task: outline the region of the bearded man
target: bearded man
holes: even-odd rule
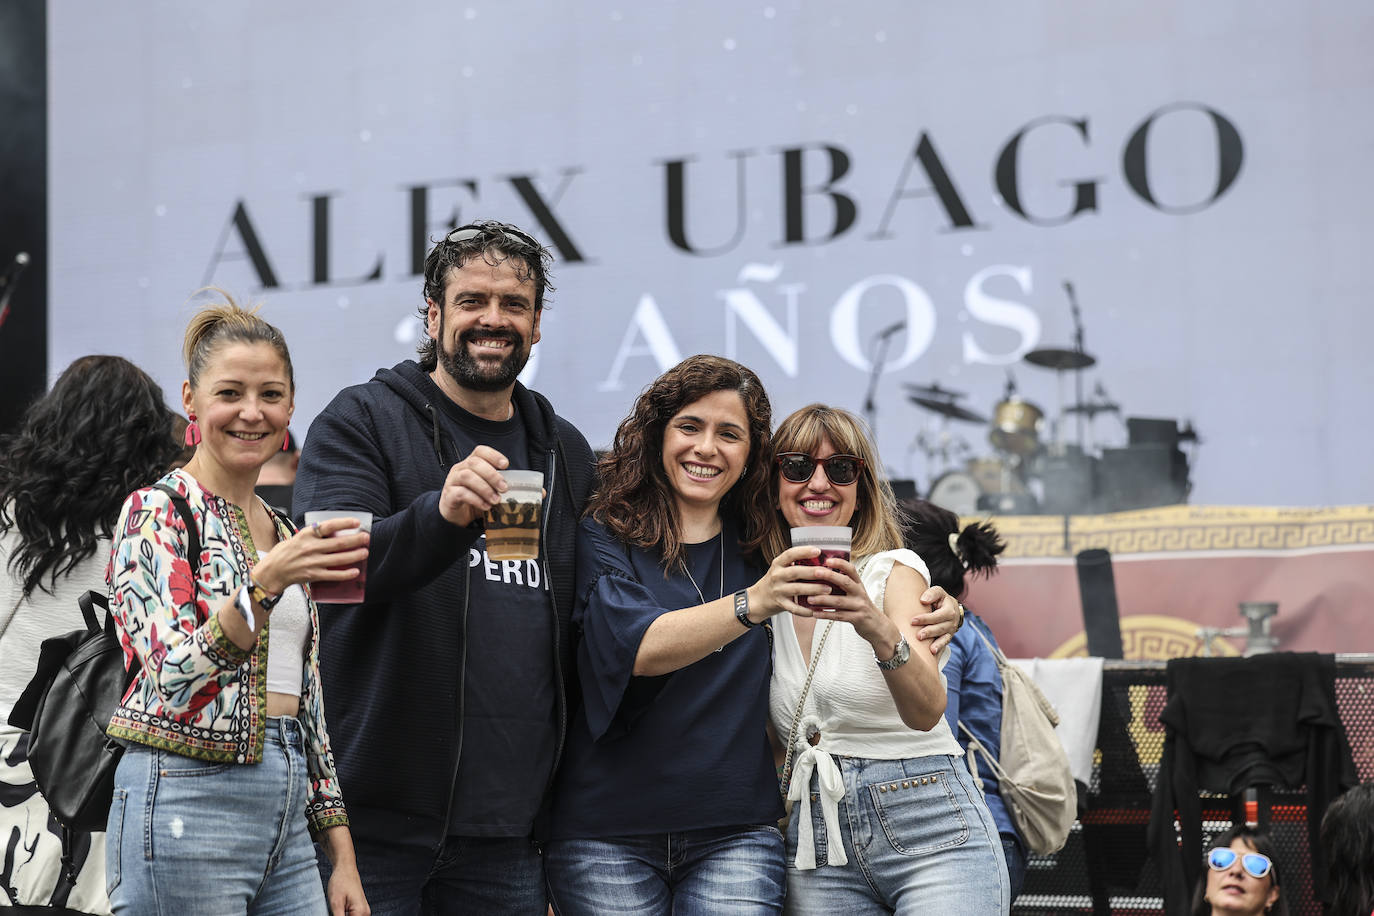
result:
[[[547,909],[542,861],[535,843],[569,719],[575,530],[594,479],[594,458],[586,439],[540,395],[516,381],[537,342],[552,256],[537,240],[513,225],[481,220],[453,230],[430,251],[425,262],[422,342],[418,362],[407,360],[339,393],[312,424],[300,460],[292,510],[357,510],[373,515],[364,603],[332,606],[321,614],[321,669],[341,784],[348,787],[349,812],[363,885],[373,914],[484,912],[543,915]],[[506,487],[502,470],[541,470],[546,484],[538,560],[493,560],[488,557],[481,519]]]

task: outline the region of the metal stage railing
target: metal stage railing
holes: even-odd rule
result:
[[[1166,661],[1107,660],[1104,664],[1102,716],[1091,784],[1086,792],[1084,812],[1063,850],[1052,856],[1031,858],[1023,891],[1013,906],[1014,914],[1159,914],[1164,912],[1158,868],[1146,850],[1146,834],[1165,736],[1158,717],[1166,701]],[[1271,833],[1292,915],[1321,916],[1321,906],[1313,899],[1304,786],[1289,789],[1267,788],[1260,792],[1259,821]],[[1374,654],[1336,654],[1337,672],[1335,687],[1339,711],[1361,780],[1374,779]],[[1204,830],[1212,834],[1226,829],[1243,811],[1243,801],[1238,797],[1202,795]]]

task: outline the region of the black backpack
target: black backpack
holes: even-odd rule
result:
[[[133,679],[134,671],[125,671],[123,651],[105,595],[89,590],[79,600],[86,628],[43,640],[36,672],[12,709],[8,723],[30,732],[28,755],[35,780],[56,820],[64,829],[64,863],[70,844],[70,831],[105,831],[113,790],[115,772],[124,745],[106,735],[106,728]],[[182,495],[161,483],[156,486],[168,494],[186,527],[192,580],[197,576],[200,557],[200,537],[189,505]]]

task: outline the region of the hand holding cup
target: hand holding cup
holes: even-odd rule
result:
[[[265,590],[277,595],[291,586],[324,578],[350,579],[357,574],[352,565],[367,559],[369,535],[361,530],[357,513],[340,513],[340,519],[323,523],[317,528],[307,526],[271,548],[253,568],[253,577]],[[339,532],[349,532],[336,537]]]
[[[830,586],[812,579],[812,565],[803,566],[801,561],[815,561],[820,555],[819,549],[811,546],[790,547],[775,558],[762,578],[750,590],[750,605],[763,609],[766,616],[786,612],[805,617],[813,616],[810,610],[802,601],[808,596],[816,597],[829,593]]]
[[[364,600],[368,551],[372,518],[371,513],[348,510],[306,512],[305,517],[306,526],[291,540],[306,539],[318,561],[310,577],[312,598],[318,603],[360,603]]]
[[[497,505],[508,486],[502,472],[510,463],[500,451],[485,445],[478,445],[471,453],[451,468],[440,492],[439,511],[446,520],[459,527],[464,527],[485,516],[490,509]]]

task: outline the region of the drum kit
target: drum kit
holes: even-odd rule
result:
[[[988,417],[959,403],[965,394],[934,385],[905,384],[908,400],[938,416],[938,425],[917,435],[916,444],[935,473],[927,499],[961,515],[974,515],[983,510],[1014,514],[1037,514],[1046,494],[1040,472],[1048,459],[1082,451],[1080,446],[1062,442],[1065,415],[1091,419],[1102,413],[1119,412],[1119,407],[1100,394],[1095,400],[1060,407],[1058,420],[1053,423],[1050,441],[1044,442],[1046,415],[1038,405],[1017,395],[1014,381],[1009,378],[1006,391]],[[1049,348],[1030,351],[1024,358],[1028,364],[1058,371],[1079,371],[1095,364],[1095,358],[1076,350]],[[951,423],[974,424],[987,427],[987,440],[994,453],[977,456],[964,438],[951,430]]]
[[[904,384],[908,400],[939,418],[918,433],[911,449],[923,452],[933,480],[926,498],[965,517],[990,512],[1005,514],[1071,514],[1124,509],[1181,501],[1187,495],[1187,460],[1177,448],[1180,443],[1198,441],[1190,426],[1179,431],[1173,421],[1126,419],[1099,381],[1090,399],[1083,396],[1083,372],[1098,362],[1083,349],[1081,326],[1071,284],[1065,283],[1075,319],[1075,346],[1032,349],[1023,358],[1027,365],[1056,372],[1058,412],[1046,431],[1047,417],[1038,405],[1019,396],[1010,371],[1005,391],[988,416],[960,403],[967,395],[938,385]],[[1115,414],[1131,434],[1128,448],[1095,448],[1093,421],[1103,414]],[[992,454],[979,454],[950,424],[985,425]],[[1065,404],[1065,373],[1074,373],[1075,403]],[[1077,442],[1066,441],[1066,427],[1073,422]],[[1178,431],[1172,438],[1166,426]]]

